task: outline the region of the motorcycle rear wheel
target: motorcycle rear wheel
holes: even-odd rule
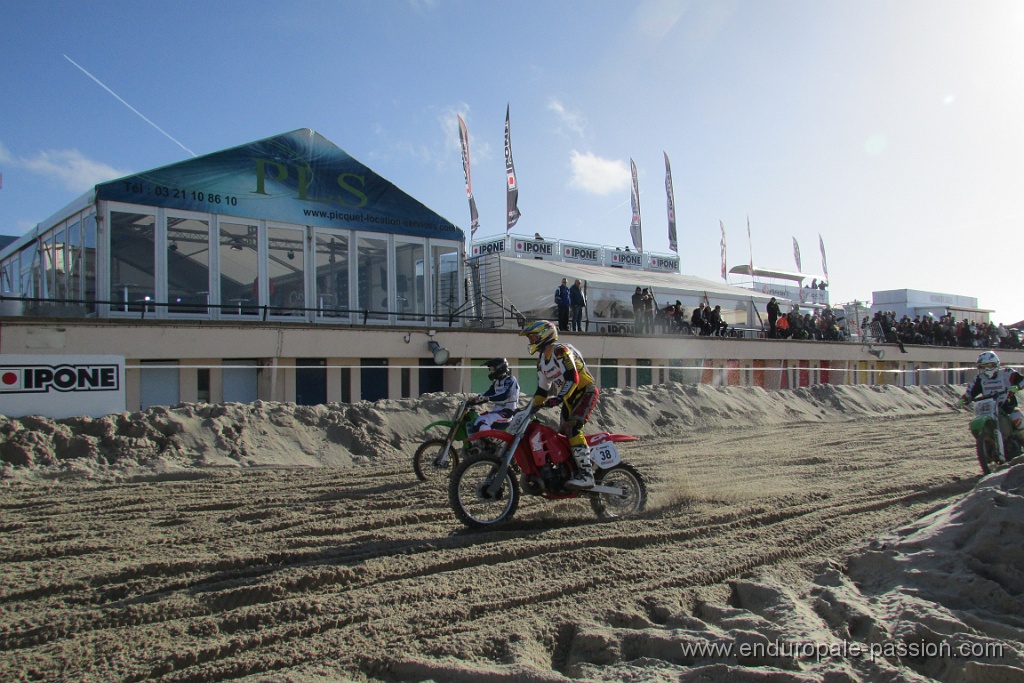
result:
[[[427,440],[420,445],[413,456],[413,469],[420,481],[434,480],[448,476],[458,464],[458,449],[453,445],[449,450],[447,461],[443,466],[436,462],[442,453],[446,443],[445,439],[436,438]]]
[[[595,473],[595,483],[604,486],[614,486],[623,489],[624,494],[620,496],[602,493],[595,493],[590,495],[590,504],[597,517],[604,520],[617,519],[637,514],[645,508],[647,500],[647,492],[645,484],[639,472],[632,466],[621,461],[618,465],[608,469],[598,469]]]
[[[455,468],[449,481],[449,501],[456,516],[465,526],[475,529],[492,528],[510,520],[517,510],[520,498],[520,493],[514,471],[510,466],[504,476],[497,494],[492,497],[484,490],[491,484],[501,465],[501,459],[491,451],[467,457]]]
[[[976,437],[976,450],[979,463],[983,473],[987,475],[996,470],[1003,464],[999,457],[999,449],[993,434],[987,432],[983,432]]]

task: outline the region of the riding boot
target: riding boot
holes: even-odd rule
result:
[[[587,445],[573,447],[573,457],[577,466],[577,470],[573,477],[568,480],[565,484],[565,488],[570,489],[588,489],[593,487],[595,483],[590,457],[590,450]]]

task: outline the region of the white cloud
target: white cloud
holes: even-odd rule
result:
[[[661,42],[669,33],[686,11],[689,3],[683,0],[647,0],[634,13],[637,30],[645,44]]]
[[[580,137],[584,137],[585,129],[587,123],[583,115],[575,111],[570,111],[558,100],[553,99],[548,103],[548,108],[558,116],[563,128]]]
[[[61,181],[70,191],[83,192],[99,183],[108,181],[129,174],[130,171],[115,168],[87,158],[77,150],[39,151],[34,158],[21,158],[14,161],[17,165],[39,174]],[[0,150],[1,155],[6,150]]]
[[[7,162],[11,161],[11,157],[8,149],[4,146],[2,142],[0,142],[0,162]]]
[[[631,175],[628,165],[624,162],[619,160],[603,159],[591,153],[583,153],[573,150],[571,154],[570,163],[572,171],[570,186],[593,194],[604,195],[623,190],[630,187],[631,181]]]

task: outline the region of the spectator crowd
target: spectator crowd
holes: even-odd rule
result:
[[[955,320],[949,313],[935,320],[932,316],[915,316],[912,320],[907,314],[898,320],[894,311],[877,311],[872,318],[865,317],[861,323],[861,328],[865,337],[874,341],[901,344],[970,347],[1023,349],[1019,331],[1000,324],[972,322],[967,319]]]
[[[829,305],[803,312],[797,307],[783,314],[778,303],[773,296],[766,307],[767,325],[761,321],[767,338],[843,342],[853,337],[880,343],[922,345],[1024,349],[1020,331],[1000,324],[974,322],[967,319],[956,320],[949,313],[936,319],[930,315],[898,318],[894,311],[878,311],[871,317],[864,317],[857,331],[857,320],[846,321],[844,309],[833,309]],[[658,305],[650,288],[637,286],[631,299],[635,334],[648,335],[659,331],[665,334],[680,334],[723,337],[737,334],[724,320],[720,305],[713,306],[707,301],[701,303],[688,314],[679,300],[664,306]],[[567,279],[563,278],[554,295],[560,331],[582,331],[582,317],[588,303],[579,278],[569,288]],[[823,282],[813,284],[823,290],[827,284]]]

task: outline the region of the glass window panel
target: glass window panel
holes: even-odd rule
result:
[[[209,221],[191,218],[167,216],[167,268],[169,313],[183,313],[206,314],[209,301]]]
[[[20,272],[20,253],[15,253],[3,262],[0,274],[0,290],[5,294],[19,293],[21,287]]]
[[[82,294],[81,231],[80,223],[76,220],[68,227],[67,236],[67,263],[68,281],[67,298],[77,303],[81,301]]]
[[[111,269],[110,277],[111,298],[119,311],[142,311],[147,302],[155,299],[155,215],[149,214],[112,211],[110,215]]]
[[[97,279],[96,266],[96,246],[97,234],[95,213],[90,213],[85,219],[84,229],[83,250],[84,271],[83,276],[85,301],[89,303],[87,310],[94,312],[95,308]]]
[[[42,247],[39,253],[41,269],[39,273],[40,279],[37,285],[37,290],[39,298],[45,298],[49,299],[53,298],[54,284],[54,257],[53,232],[47,234],[42,239]]]
[[[424,290],[424,268],[425,248],[422,243],[410,243],[396,242],[395,248],[396,256],[396,304],[400,320],[424,320],[426,311],[426,298]]]
[[[318,314],[323,317],[336,317],[349,318],[349,298],[349,238],[347,234],[333,234],[317,232],[316,237],[316,285]]]
[[[272,311],[275,315],[305,316],[305,288],[303,243],[304,229],[298,229],[278,227],[268,227],[268,264],[269,286]]]
[[[434,310],[436,314],[442,317],[454,315],[459,309],[458,264],[458,253],[455,246],[432,246],[432,262],[434,278]]]
[[[256,306],[260,305],[258,279],[258,226],[254,224],[243,224],[220,221],[219,226],[218,253],[220,273],[220,299],[222,315],[255,315],[258,311]]]
[[[67,296],[68,291],[67,284],[68,271],[66,251],[67,247],[66,242],[66,232],[63,228],[55,232],[53,258],[53,275],[51,293],[51,298],[63,301]]]
[[[357,260],[358,266],[357,277],[358,308],[368,312],[368,319],[387,319],[388,299],[387,239],[360,237],[357,242],[358,253]]]
[[[36,260],[38,249],[36,242],[32,241],[20,251],[21,271],[21,283],[20,288],[25,297],[32,298],[37,296],[37,290],[34,285],[33,269],[36,265]]]

